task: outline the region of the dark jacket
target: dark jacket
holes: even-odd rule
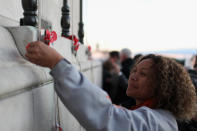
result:
[[[119,105],[121,103],[128,100],[130,98],[126,95],[126,91],[128,86],[128,81],[126,77],[125,78],[124,74],[120,74],[122,75],[118,75],[117,84],[117,89],[115,94],[114,92],[114,100],[111,101],[115,102],[113,103]]]
[[[119,74],[119,75],[115,73],[113,73],[113,67],[110,62],[111,61],[106,61],[103,65],[103,90],[105,90],[108,94],[110,97],[113,103],[118,105],[119,104],[122,102],[123,102],[129,99],[129,98],[126,94],[126,90],[128,85],[128,81],[126,77],[125,78],[124,74]]]
[[[128,58],[121,63],[122,68],[121,71],[126,77],[128,79],[130,74],[130,70],[133,64],[133,60],[130,58]]]
[[[197,122],[193,120],[187,123],[188,122],[177,122],[178,124],[179,131],[197,131]]]
[[[188,72],[191,78],[194,85],[197,91],[197,71],[195,70],[190,70],[192,69],[188,70]]]
[[[177,121],[178,125],[179,131],[197,131],[197,121],[192,120],[189,122],[181,122]],[[196,89],[196,93],[197,91],[197,71],[189,69],[188,72]]]

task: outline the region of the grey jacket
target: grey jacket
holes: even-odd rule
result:
[[[88,131],[178,131],[176,120],[170,112],[161,109],[155,110],[146,107],[142,107],[136,110],[131,111],[124,108],[120,108],[112,104],[112,103],[107,97],[108,95],[101,89],[89,81],[68,62],[64,58],[54,67],[50,73],[54,77],[55,89],[57,93],[61,100],[68,109],[75,117],[84,128]]]

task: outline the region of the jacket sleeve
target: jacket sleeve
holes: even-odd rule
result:
[[[112,104],[110,100],[107,98],[107,94],[102,90],[98,87],[94,85],[89,81],[79,72],[70,64],[64,59],[59,62],[50,72],[54,79],[55,89],[58,95],[63,103],[67,108],[75,117],[84,128],[88,131],[137,131],[135,130],[142,131],[149,130],[150,128],[146,121],[148,119],[153,119],[151,118],[144,118],[144,113],[140,111],[131,111],[124,108],[119,108]]]

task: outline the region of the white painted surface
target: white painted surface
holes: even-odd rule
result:
[[[1,115],[0,122],[0,130],[3,131],[34,131],[34,126],[33,107],[33,103],[32,98],[33,100],[32,94],[31,92],[28,92],[12,97],[6,99],[0,100],[0,117]],[[8,81],[9,83],[9,80]]]
[[[21,0],[1,0],[0,3],[0,15],[5,17],[6,18],[10,19],[14,21],[18,21],[18,23],[21,17],[22,19],[23,15],[23,11],[22,7]]]
[[[55,126],[55,104],[56,98],[55,100],[55,95],[53,87],[53,83],[49,84],[47,84],[38,88],[34,89],[31,91],[33,96],[34,116],[34,127],[35,131],[52,131],[52,130]]]

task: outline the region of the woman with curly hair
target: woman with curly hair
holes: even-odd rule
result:
[[[53,49],[40,42],[32,42],[27,49],[26,56],[30,62],[43,66],[51,68],[51,74],[54,80],[56,92],[64,104],[67,108],[87,131],[178,131],[177,123],[176,120],[187,121],[193,117],[195,113],[196,96],[194,87],[190,78],[186,70],[181,65],[170,59],[161,56],[149,55],[142,57],[135,65],[130,74],[128,87],[126,93],[129,96],[135,98],[137,104],[129,110],[112,104],[112,102],[107,98],[107,94],[101,89],[94,85],[79,72],[62,56]]]
[[[136,76],[136,68],[140,66],[143,63],[145,63],[147,67],[149,63],[150,65],[150,69],[147,69],[150,73],[146,73],[145,69],[141,71],[141,75],[144,76],[147,74],[149,75],[149,77],[146,82],[144,82],[147,86],[149,82],[152,84],[151,89],[147,88],[146,92],[147,94],[148,91],[149,95],[153,95],[152,100],[150,101],[154,101],[154,108],[167,110],[171,112],[176,118],[178,120],[190,120],[191,118],[194,114],[196,110],[195,109],[196,98],[195,89],[193,84],[189,75],[182,65],[171,59],[165,57],[153,55],[154,54],[150,54],[150,55],[145,56],[137,62],[135,67],[134,68],[131,72],[129,82],[130,82],[129,87],[133,85],[135,85],[135,81],[133,80]],[[139,93],[132,89],[128,88],[127,91],[127,95],[133,95],[137,94],[136,98],[137,96],[138,98],[141,91],[142,90],[136,90],[140,92]],[[144,89],[145,85],[143,85]]]

